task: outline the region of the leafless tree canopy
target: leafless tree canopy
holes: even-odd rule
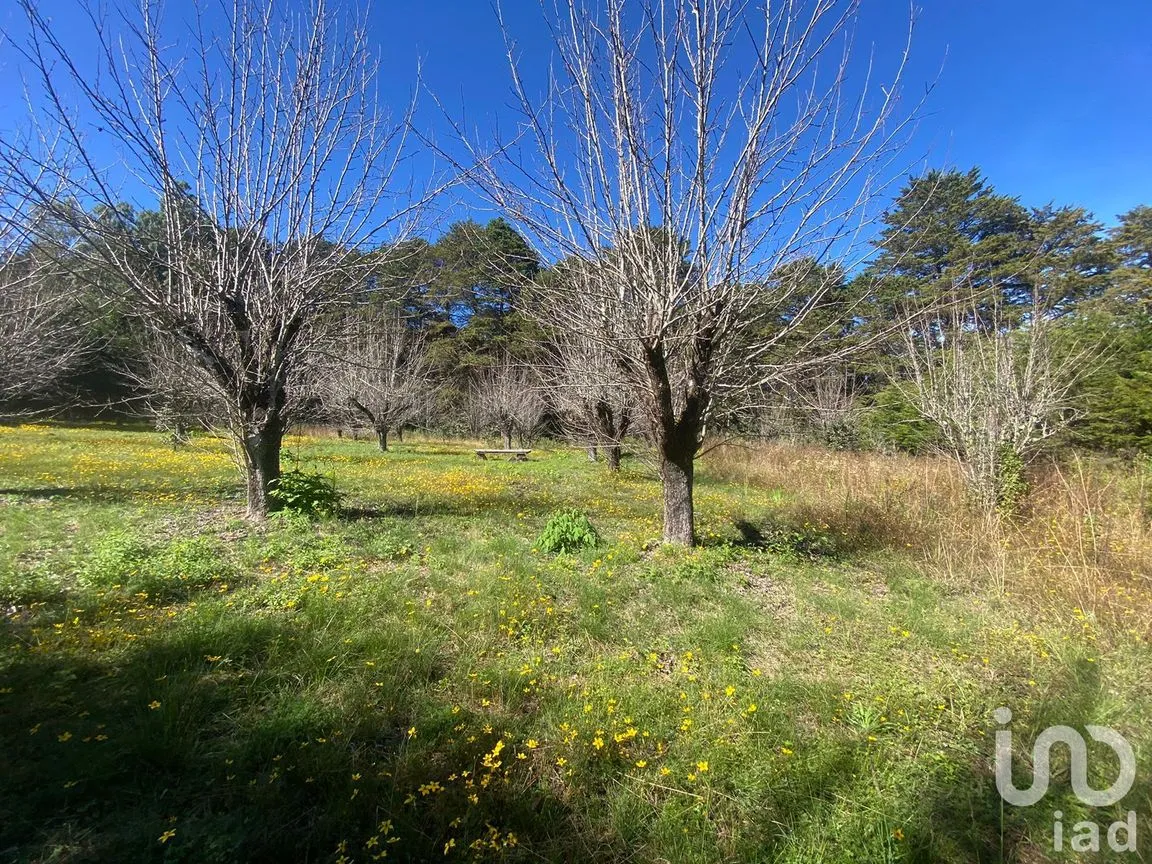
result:
[[[736,0],[609,0],[605,3],[558,0],[549,18],[558,60],[544,91],[521,69],[511,34],[508,51],[520,115],[516,129],[488,144],[457,126],[465,151],[454,158],[474,184],[530,235],[552,261],[574,261],[567,279],[537,286],[535,314],[553,327],[598,342],[644,396],[642,404],[660,451],[665,494],[665,540],[692,542],[692,464],[712,418],[779,374],[787,363],[771,351],[806,315],[827,287],[776,278],[786,264],[803,257],[819,260],[848,254],[907,130],[894,111],[905,54],[877,81],[870,61],[851,52],[858,2],[831,0],[773,3]],[[787,319],[779,311],[797,307]]]
[[[472,393],[473,408],[480,428],[499,434],[506,449],[513,447],[513,436],[517,437],[522,446],[531,443],[540,432],[548,406],[541,390],[541,385],[535,370],[506,359],[480,374]]]
[[[50,394],[88,348],[71,276],[50,249],[38,248],[35,242],[42,214],[38,214],[24,187],[0,164],[0,413],[12,414],[28,408],[30,400]]]
[[[858,423],[863,411],[855,389],[853,377],[845,365],[829,361],[820,369],[803,369],[799,375],[790,376],[773,389],[773,400],[758,413],[762,430],[776,434],[801,433],[815,435],[825,443],[838,447],[848,445],[855,441]]]
[[[551,384],[551,392],[570,438],[589,449],[592,454],[603,454],[610,470],[619,470],[623,441],[630,431],[637,431],[636,395],[600,342],[594,342],[573,334],[557,334],[554,361],[544,370]]]
[[[902,387],[912,405],[938,428],[944,449],[958,463],[977,504],[991,517],[1004,501],[1004,461],[1014,457],[1020,465],[1029,462],[1044,441],[1065,428],[1074,416],[1073,398],[1076,385],[1093,369],[1094,352],[1060,341],[1059,321],[1035,294],[1025,309],[1013,309],[1010,317],[998,302],[976,307],[975,302],[951,307],[948,315],[923,319],[905,335],[910,374]]]
[[[282,3],[233,0],[211,10],[163,8],[159,0],[145,0],[135,9],[86,9],[100,47],[97,69],[80,68],[31,0],[22,5],[32,26],[24,58],[43,93],[42,125],[61,128],[69,162],[62,163],[47,153],[3,151],[3,159],[19,176],[35,200],[80,235],[79,253],[117,274],[145,325],[181,346],[187,361],[203,368],[224,399],[228,421],[248,471],[249,513],[258,518],[268,510],[268,486],[278,477],[281,436],[307,395],[298,384],[310,378],[333,318],[363,288],[367,273],[366,247],[403,234],[416,205],[396,182],[408,118],[390,119],[375,102],[379,66],[362,25],[316,0],[295,16]],[[126,206],[97,155],[96,140],[119,151],[147,212]],[[89,125],[76,120],[72,103],[83,104]]]
[[[34,252],[0,265],[0,404],[2,413],[17,413],[28,409],[30,401],[50,394],[86,350],[80,316],[65,280],[52,265],[36,260]]]
[[[186,350],[182,345],[152,333],[144,333],[135,356],[122,372],[137,392],[133,400],[136,408],[151,418],[157,430],[168,435],[174,447],[188,442],[194,429],[211,429],[226,412],[225,398],[209,373],[201,366],[189,363]]]
[[[437,389],[426,353],[426,331],[415,326],[396,302],[368,310],[357,310],[342,331],[338,353],[322,378],[321,398],[331,412],[346,419],[354,425],[366,425],[374,431],[381,449],[387,450],[389,432],[399,430],[421,417],[435,398]]]

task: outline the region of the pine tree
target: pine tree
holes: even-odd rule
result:
[[[1074,428],[1079,441],[1093,447],[1111,451],[1152,453],[1152,207],[1140,206],[1121,216],[1119,225],[1110,232],[1112,248],[1121,266],[1113,272],[1109,291],[1078,324],[1078,334],[1083,338],[1097,340],[1108,347],[1106,359],[1085,383],[1082,392],[1082,415]]]

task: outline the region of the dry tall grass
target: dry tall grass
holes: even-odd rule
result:
[[[1116,633],[1152,636],[1152,470],[1147,463],[1075,456],[1034,466],[1030,493],[1015,517],[989,521],[970,508],[957,466],[942,458],[829,451],[821,447],[792,444],[759,443],[720,445],[705,457],[706,471],[712,476],[787,493],[784,504],[793,519],[827,526],[860,552],[900,551],[951,587],[971,587],[1009,594],[1045,615],[1083,616]]]

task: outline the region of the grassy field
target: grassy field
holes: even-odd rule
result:
[[[225,442],[204,437],[178,452],[147,431],[0,426],[0,859],[20,861],[290,861],[981,862],[1097,859],[1051,848],[1052,811],[1105,823],[1137,810],[1140,849],[1150,850],[1152,794],[1145,745],[1152,710],[1144,467],[1106,477],[1093,468],[1048,475],[1013,531],[993,535],[966,520],[952,473],[941,463],[785,447],[723,448],[704,459],[697,495],[702,547],[688,551],[659,547],[659,486],[641,461],[628,461],[618,478],[569,449],[537,449],[529,463],[478,462],[463,443],[407,442],[385,455],[366,442],[293,437],[286,462],[333,475],[349,506],[339,519],[244,522],[239,478]],[[993,709],[1009,705],[1021,740],[1052,723],[1111,725],[1129,737],[1139,758],[1138,784],[1119,806],[1095,813],[1073,797],[1059,752],[1052,792],[1034,808],[1002,807],[992,778]],[[572,557],[543,555],[534,543],[550,513],[570,505],[585,510],[603,538],[600,547]],[[1095,787],[1110,784],[1116,766],[1101,754],[1090,766]]]

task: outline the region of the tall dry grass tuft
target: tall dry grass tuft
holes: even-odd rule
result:
[[[790,521],[820,524],[846,538],[848,547],[861,551],[894,552],[909,557],[949,587],[1008,593],[1046,615],[1094,617],[1097,623],[1143,637],[1152,635],[1152,530],[1149,520],[1152,472],[1148,464],[1074,456],[1062,463],[1050,462],[1033,470],[1033,489],[1015,516],[990,521],[970,506],[957,466],[943,458],[859,452],[834,452],[817,446],[785,443],[723,444],[705,456],[705,473],[718,479],[785,493],[779,506]]]
[[[1152,471],[1145,461],[1108,460],[1074,455],[1062,463],[1052,462],[1037,474],[1027,502],[1027,511],[1012,527],[1012,552],[1024,570],[1023,587],[1071,604],[1073,608],[1095,616],[1099,622],[1144,636],[1152,634],[1152,526],[1149,496],[1152,491]]]

